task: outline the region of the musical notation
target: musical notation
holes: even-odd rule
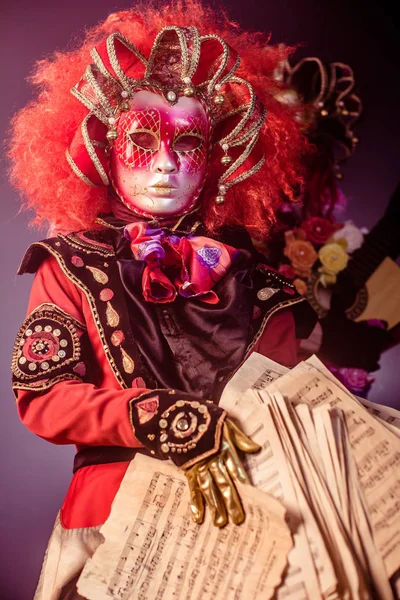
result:
[[[260,452],[245,457],[245,466],[254,487],[238,485],[246,513],[246,522],[240,527],[229,525],[221,530],[213,526],[208,513],[204,525],[195,525],[191,519],[185,477],[173,466],[139,454],[131,464],[115,500],[110,517],[100,531],[106,540],[86,564],[78,583],[78,592],[90,600],[262,600],[273,597],[277,600],[322,600],[326,598],[348,598],[369,599],[372,588],[382,600],[394,600],[388,578],[399,569],[400,541],[400,415],[396,411],[354,398],[314,357],[289,371],[263,357],[251,356],[227,385],[235,384],[221,405],[239,420],[243,430],[261,446]]]
[[[292,542],[290,532],[285,521],[285,510],[279,502],[256,489],[245,486],[240,490],[247,514],[245,524],[240,527],[230,524],[221,530],[214,526],[208,513],[204,524],[200,526],[191,521],[185,477],[176,467],[139,454],[131,463],[114,503],[110,517],[101,530],[106,540],[86,565],[78,584],[78,592],[88,599],[145,600],[224,600],[269,599],[280,580]]]

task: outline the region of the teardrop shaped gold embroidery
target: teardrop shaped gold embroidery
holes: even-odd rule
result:
[[[121,346],[122,359],[123,367],[126,373],[131,374],[133,373],[135,366],[135,364],[132,358],[126,353],[122,347]]]
[[[119,324],[120,319],[118,314],[112,306],[110,302],[108,300],[107,305],[106,314],[107,324],[111,327],[117,327]]]
[[[104,284],[108,283],[109,279],[107,275],[101,270],[97,268],[89,266],[85,266],[92,274],[94,279],[99,283]]]

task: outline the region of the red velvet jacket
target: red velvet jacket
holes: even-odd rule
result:
[[[13,360],[14,385],[20,418],[32,432],[55,444],[75,444],[78,450],[90,446],[115,446],[133,448],[141,446],[134,435],[129,415],[129,401],[147,391],[139,365],[140,357],[130,337],[131,329],[124,311],[119,310],[117,269],[113,267],[115,254],[112,243],[107,244],[98,237],[81,234],[47,240],[33,245],[24,259],[20,272],[37,271],[30,298],[27,318],[18,335]],[[252,351],[257,351],[288,367],[296,364],[297,349],[296,330],[304,337],[313,329],[314,317],[306,303],[276,275],[263,267],[261,271],[265,287],[255,291],[258,305],[254,307],[255,328],[243,360]],[[126,461],[82,467],[75,473],[62,508],[62,523],[67,528],[88,527],[102,524],[109,514],[112,501],[128,465]],[[39,354],[49,356],[49,360],[39,362],[31,358]]]

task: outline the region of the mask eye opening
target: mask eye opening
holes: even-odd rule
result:
[[[204,139],[202,135],[195,133],[182,133],[174,140],[173,145],[173,149],[175,152],[179,152],[183,153],[190,152],[200,149],[204,142]]]
[[[159,137],[152,131],[145,129],[137,129],[127,134],[129,139],[132,143],[136,147],[141,150],[154,152],[159,150],[160,142]]]

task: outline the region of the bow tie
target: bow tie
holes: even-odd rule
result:
[[[233,257],[237,251],[232,247],[203,236],[195,236],[181,237],[160,228],[153,229],[143,222],[129,224],[125,227],[124,234],[129,241],[134,258],[145,263],[142,279],[143,296],[147,302],[162,303],[173,302],[178,294],[186,298],[198,298],[205,303],[214,304],[218,303],[219,298],[212,288],[226,273],[232,263]]]

